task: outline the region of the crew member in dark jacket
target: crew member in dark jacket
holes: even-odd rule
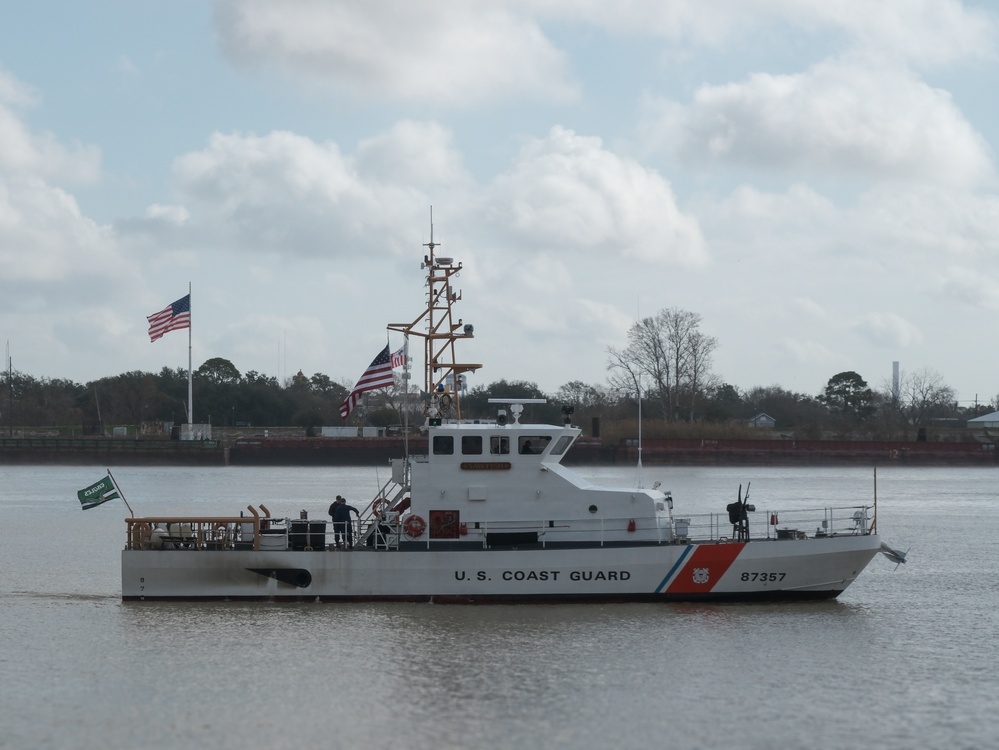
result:
[[[353,526],[350,516],[351,512],[359,516],[359,511],[354,507],[347,504],[345,498],[338,495],[329,511],[333,521],[335,546],[350,549],[353,545]]]

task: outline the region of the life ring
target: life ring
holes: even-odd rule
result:
[[[423,535],[426,529],[426,523],[423,518],[418,515],[411,515],[406,518],[403,525],[405,534],[412,539],[416,539]]]
[[[377,498],[372,505],[372,514],[379,517],[383,516],[389,508],[390,504],[388,500],[384,498]]]

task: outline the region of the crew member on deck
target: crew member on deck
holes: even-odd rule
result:
[[[354,507],[347,504],[345,498],[339,495],[330,507],[330,513],[333,521],[335,546],[348,549],[353,546],[353,524],[350,516],[351,512],[359,516],[359,511]]]

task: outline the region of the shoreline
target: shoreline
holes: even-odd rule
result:
[[[0,465],[86,465],[97,464],[143,466],[350,466],[383,465],[406,454],[407,442],[401,437],[361,438],[313,438],[264,435],[240,438],[233,442],[89,438],[81,439],[38,438],[0,438]],[[569,466],[633,466],[641,459],[643,465],[771,465],[775,466],[826,465],[996,466],[999,460],[994,443],[965,442],[730,439],[645,439],[640,450],[636,439],[626,439],[608,445],[598,438],[580,438],[565,456],[563,463]],[[419,436],[408,440],[409,454],[418,455],[427,453],[427,439]]]

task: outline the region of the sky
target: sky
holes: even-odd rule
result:
[[[999,307],[999,191],[994,150],[999,142],[999,4],[950,0],[493,0],[434,2],[427,0],[145,0],[11,0],[0,5],[0,329],[15,371],[81,383],[126,372],[188,367],[188,336],[182,330],[150,343],[146,317],[192,290],[193,366],[215,357],[280,380],[322,372],[349,387],[386,342],[386,324],[412,321],[423,311],[425,275],[420,268],[432,220],[439,252],[463,263],[457,314],[476,328],[458,358],[484,367],[468,379],[470,388],[503,379],[533,381],[550,394],[569,381],[606,385],[609,347],[624,348],[630,325],[667,307],[699,313],[702,332],[717,339],[712,372],[741,390],[772,385],[815,396],[837,372],[856,371],[876,390],[887,386],[896,360],[904,373],[935,370],[964,406],[999,395],[999,350],[992,339]]]

